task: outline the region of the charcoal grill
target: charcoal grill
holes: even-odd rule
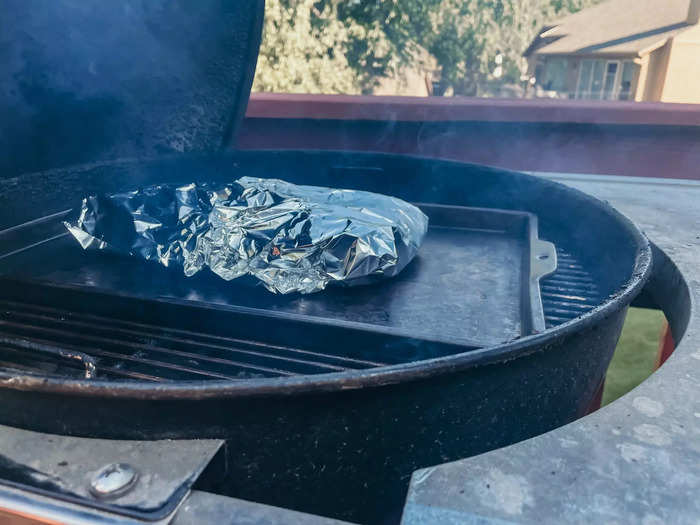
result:
[[[212,28],[203,44],[191,29],[184,38],[173,38],[193,14],[189,2],[170,2],[176,8],[140,11],[139,2],[127,2],[144,22],[145,33],[119,35],[118,27],[133,21],[95,1],[76,11],[69,2],[55,2],[50,13],[29,12],[19,1],[11,4],[32,43],[11,32],[7,47],[23,58],[23,77],[12,73],[0,79],[17,92],[28,89],[23,80],[43,70],[46,86],[30,108],[12,106],[11,121],[26,134],[4,131],[0,138],[18,151],[7,170],[24,171],[91,160],[95,163],[32,173],[3,183],[0,198],[0,373],[0,423],[46,432],[105,438],[137,439],[217,437],[227,439],[227,473],[221,478],[208,477],[210,487],[223,494],[360,521],[378,521],[392,507],[399,508],[408,478],[416,468],[480,453],[545,432],[583,415],[604,378],[628,306],[648,277],[651,254],[648,243],[635,226],[610,206],[570,188],[522,174],[458,163],[391,155],[292,151],[224,152],[214,150],[232,134],[248,93],[260,31],[260,2],[201,2],[194,12],[197,22]],[[396,196],[434,210],[455,207],[475,209],[521,226],[481,224],[482,233],[526,232],[532,256],[518,258],[512,271],[520,272],[515,296],[494,305],[517,306],[516,331],[485,336],[493,326],[469,324],[470,285],[449,309],[437,309],[442,289],[406,296],[395,290],[420,275],[420,267],[408,266],[396,280],[368,288],[330,290],[311,298],[275,298],[238,284],[225,287],[208,275],[190,280],[151,265],[62,249],[69,240],[59,226],[61,217],[87,193],[116,191],[160,182],[227,181],[243,176],[281,177],[291,182],[374,191]],[[56,95],[67,72],[85,81],[72,87],[71,101],[107,130],[89,151],[66,147],[42,158],[29,114],[54,111],[65,98]],[[100,66],[119,38],[128,51],[134,38],[142,44],[127,71],[112,63],[105,83],[65,64],[79,64],[88,49]],[[66,43],[68,59],[42,51],[54,38],[41,17],[57,16],[83,37]],[[67,117],[65,144],[75,146],[85,138],[79,122]],[[214,68],[192,79],[189,58],[201,59]],[[167,60],[168,75],[153,74],[154,62],[183,56],[183,73],[177,60]],[[459,236],[442,243],[449,256],[459,249]],[[108,114],[89,109],[113,97]],[[98,39],[92,31],[97,25],[113,38]],[[406,299],[423,300],[406,314]],[[179,118],[157,119],[177,107]],[[159,40],[144,39],[156,24]],[[115,33],[104,26],[105,17],[115,21]],[[136,90],[147,82],[164,89]],[[467,270],[478,261],[459,259]],[[510,315],[494,309],[487,317]],[[472,221],[464,230],[479,231]]]

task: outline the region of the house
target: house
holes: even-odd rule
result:
[[[539,92],[562,98],[648,101],[700,103],[700,0],[608,0],[593,7],[586,9],[545,26],[523,54],[528,59],[529,73]]]

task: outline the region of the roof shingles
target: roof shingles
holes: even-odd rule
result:
[[[687,21],[690,0],[607,0],[607,1],[564,18],[548,26],[553,28],[540,34],[526,54],[565,55],[577,54],[584,55],[631,55],[640,56],[664,44],[667,39],[680,33],[691,27]]]

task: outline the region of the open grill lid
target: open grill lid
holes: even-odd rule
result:
[[[13,154],[0,156],[0,176],[4,177],[79,163],[127,157],[147,157],[173,152],[213,151],[230,142],[243,116],[250,93],[262,31],[264,0],[122,0],[118,2],[59,0],[40,2],[33,0],[7,0],[0,18],[0,48],[3,60],[0,76],[0,114],[4,115],[0,133],[0,150]]]

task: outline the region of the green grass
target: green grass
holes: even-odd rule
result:
[[[665,318],[660,311],[636,308],[630,308],[623,329],[618,345],[607,373],[603,396],[603,405],[607,404],[628,392],[647,378],[654,370],[662,328]]]

